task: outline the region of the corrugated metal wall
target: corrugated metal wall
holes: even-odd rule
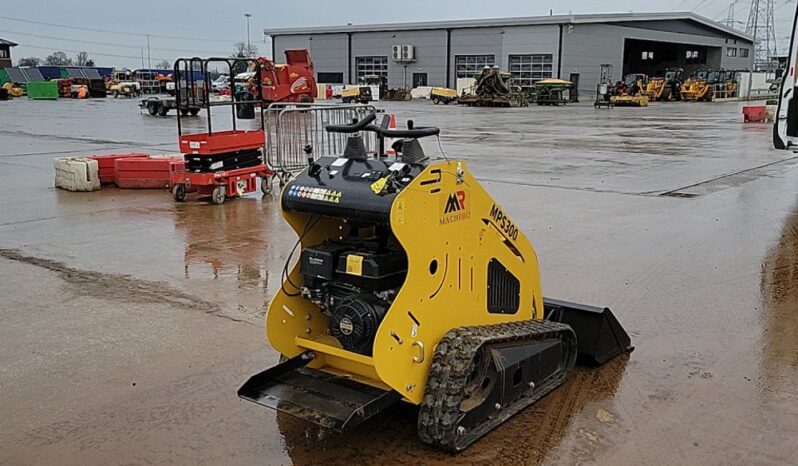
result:
[[[355,82],[357,57],[383,56],[388,58],[388,83],[390,87],[412,86],[412,73],[426,73],[428,85],[454,87],[456,78],[455,61],[458,55],[493,55],[498,66],[507,71],[510,54],[552,54],[554,66],[553,76],[569,79],[572,74],[580,74],[580,96],[593,96],[599,76],[599,64],[610,63],[614,65],[614,78],[619,80],[623,69],[624,42],[626,38],[692,44],[715,47],[711,53],[712,60],[729,69],[743,69],[752,66],[753,49],[747,57],[727,57],[727,47],[752,48],[751,44],[725,35],[722,31],[683,21],[657,21],[642,27],[632,27],[628,24],[605,24],[549,25],[453,29],[449,31],[448,76],[447,82],[447,29],[408,31],[351,32],[351,42],[348,33],[295,35],[282,35],[274,37],[274,45],[277,61],[282,59],[284,48],[310,48],[317,72],[343,72],[345,81]],[[392,60],[392,45],[414,44],[416,61],[406,66]],[[562,57],[558,56],[562,38]]]

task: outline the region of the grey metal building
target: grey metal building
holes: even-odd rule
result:
[[[360,76],[374,74],[387,76],[389,87],[416,87],[420,85],[454,87],[458,77],[470,77],[486,65],[496,65],[515,74],[519,84],[525,87],[540,79],[559,78],[575,81],[581,94],[594,94],[601,63],[613,64],[613,79],[617,80],[627,73],[661,74],[666,67],[680,67],[688,71],[701,68],[750,69],[753,65],[753,39],[739,31],[693,13],[629,13],[624,14],[568,15],[427,22],[276,29],[267,29],[263,33],[272,38],[272,54],[279,61],[286,49],[309,48],[321,83],[355,83]],[[412,61],[394,57],[394,46],[411,45]]]

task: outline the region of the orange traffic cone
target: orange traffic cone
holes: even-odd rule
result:
[[[385,151],[386,155],[396,155],[396,153],[392,146],[395,140],[392,138],[385,138]],[[396,119],[395,114],[391,113],[390,118],[389,129],[396,129]]]

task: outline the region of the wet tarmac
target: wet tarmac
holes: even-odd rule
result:
[[[770,126],[742,124],[739,103],[653,105],[646,109],[595,110],[589,105],[514,110],[468,109],[417,102],[380,105],[400,118],[443,127],[442,143],[448,157],[463,157],[536,245],[546,296],[611,307],[632,336],[636,351],[598,369],[579,368],[569,382],[455,457],[426,447],[416,438],[414,407],[401,405],[347,435],[335,435],[238,399],[235,391],[248,376],[276,362],[277,356],[264,339],[263,315],[295,236],[281,220],[275,196],[250,196],[217,206],[199,202],[175,204],[168,192],[106,189],[95,193],[67,193],[52,188],[52,157],[140,150],[155,153],[176,151],[176,119],[142,116],[132,100],[33,102],[17,99],[0,105],[0,435],[0,464],[587,464],[796,464],[798,444],[798,157],[770,149]],[[436,142],[426,148],[436,155]]]

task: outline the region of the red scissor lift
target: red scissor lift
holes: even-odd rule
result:
[[[263,150],[265,144],[263,111],[254,112],[257,104],[248,93],[236,93],[234,79],[230,83],[231,97],[229,101],[211,102],[209,98],[210,80],[208,64],[226,65],[230,76],[235,76],[234,70],[244,67],[256,70],[254,85],[260,90],[261,84],[260,63],[255,59],[207,58],[180,58],[175,63],[175,83],[179,145],[185,160],[185,168],[171,174],[172,193],[176,201],[183,202],[188,192],[195,192],[200,196],[210,196],[214,204],[221,204],[229,197],[239,197],[258,189],[258,179],[263,194],[271,193],[273,172],[264,161]],[[206,110],[207,132],[184,134],[182,109],[202,107]],[[214,107],[227,107],[231,108],[232,130],[214,131],[212,124]],[[237,129],[237,119],[254,120],[256,112],[260,117],[260,129]]]

